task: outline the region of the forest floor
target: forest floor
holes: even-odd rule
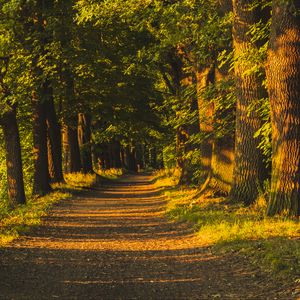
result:
[[[165,216],[166,201],[158,188],[153,185],[149,175],[131,175],[114,182],[87,190],[78,196],[55,205],[49,215],[43,219],[42,225],[36,227],[5,247],[0,249],[0,299],[295,299],[292,295],[293,286],[278,281],[248,263],[246,259],[235,254],[217,255],[212,252],[211,248],[201,243],[190,226],[186,223],[168,221]]]

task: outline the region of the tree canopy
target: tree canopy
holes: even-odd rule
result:
[[[0,0],[0,63],[1,127],[1,194],[4,204],[13,206],[25,202],[24,185],[26,195],[42,195],[51,191],[51,183],[63,181],[63,172],[93,172],[103,168],[123,168],[133,172],[143,169],[172,168],[178,173],[179,185],[196,184],[200,193],[210,190],[247,205],[254,203],[260,193],[267,194],[268,215],[285,214],[296,216],[300,215],[299,176],[300,149],[299,120],[299,43],[300,37],[298,1],[200,0],[97,1],[89,0]]]

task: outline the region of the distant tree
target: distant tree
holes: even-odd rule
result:
[[[78,138],[79,144],[81,151],[81,160],[83,173],[93,173],[92,157],[91,144],[91,117],[90,115],[86,113],[87,114],[80,113],[78,116]]]

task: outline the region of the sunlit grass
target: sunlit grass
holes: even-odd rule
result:
[[[41,218],[46,215],[49,209],[54,204],[62,200],[70,198],[73,193],[60,191],[59,189],[55,189],[53,192],[48,195],[43,197],[35,198],[28,199],[27,205],[20,206],[16,209],[11,211],[7,211],[5,217],[2,217],[0,221],[0,246],[3,246],[10,242],[14,239],[19,236],[20,233],[27,231],[30,227],[38,225],[41,223]]]
[[[26,205],[23,205],[13,210],[8,209],[7,205],[2,204],[0,207],[0,246],[6,245],[13,240],[18,237],[20,233],[25,232],[31,227],[41,224],[42,217],[46,215],[51,207],[57,202],[71,198],[75,194],[79,193],[84,188],[91,187],[99,181],[96,176],[100,177],[100,182],[103,179],[115,179],[122,175],[122,169],[109,169],[111,170],[101,171],[97,174],[89,174],[77,173],[65,174],[65,183],[57,184],[52,184],[53,192],[43,197],[36,198],[32,197],[28,197]]]
[[[158,188],[168,187],[172,187],[176,185],[178,181],[178,179],[174,171],[175,170],[159,170],[154,173],[154,178],[155,182],[154,185]]]
[[[111,169],[105,170],[101,170],[97,171],[97,174],[105,178],[110,179],[116,179],[122,175],[123,175],[123,171],[122,169],[112,168]]]
[[[216,198],[211,195],[194,198],[198,191],[194,189],[169,188],[165,192],[168,202],[166,212],[170,219],[191,222],[196,228],[199,239],[206,245],[212,246],[215,250],[223,252],[239,252],[249,257],[252,261],[279,276],[283,275],[300,276],[300,226],[299,221],[280,217],[272,218],[266,217],[265,212],[266,204],[263,198],[259,199],[253,206],[246,208],[239,204],[231,204],[224,198]],[[156,183],[158,186],[169,180],[161,176]]]
[[[72,186],[75,187],[89,187],[95,184],[96,182],[96,175],[95,173],[91,174],[75,173],[68,173],[70,174],[65,174],[65,177],[64,175],[67,184]]]

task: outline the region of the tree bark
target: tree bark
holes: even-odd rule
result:
[[[152,147],[150,150],[150,160],[151,168],[155,169],[153,170],[157,169],[157,154],[156,147]]]
[[[113,160],[113,167],[119,169],[117,168],[122,168],[121,155],[121,146],[119,141],[115,140],[112,143]]]
[[[53,97],[53,92],[51,88],[47,82],[48,97],[46,104],[45,102],[46,110],[46,118],[48,133],[48,156],[49,172],[51,181],[55,183],[64,182],[63,172],[62,167],[62,148],[61,131],[61,127],[58,121],[55,109]]]
[[[72,126],[67,126],[68,147],[69,151],[69,169],[70,173],[74,173],[81,172],[82,165],[81,164],[80,148],[79,147],[78,136],[77,125],[76,127]]]
[[[201,159],[200,166],[203,171],[202,177],[205,178],[208,176],[211,171],[212,147],[213,140],[212,142],[213,125],[212,120],[214,112],[214,103],[207,103],[203,96],[203,93],[210,84],[214,82],[214,75],[215,67],[206,67],[204,68],[197,68],[196,77],[198,113],[199,115],[199,128],[202,135],[202,140],[200,144]]]
[[[37,196],[41,196],[46,194],[51,191],[49,172],[48,166],[47,147],[47,130],[46,117],[45,104],[41,103],[41,99],[39,99],[39,96],[35,90],[32,96],[33,120],[33,151],[34,169],[33,194]],[[42,92],[41,90],[39,94]]]
[[[21,154],[21,147],[20,142],[19,131],[16,116],[16,108],[13,107],[10,111],[4,113],[0,120],[3,131],[5,143],[6,157],[7,175],[8,191],[9,203],[12,208],[16,207],[19,204],[25,204],[26,200],[24,188],[23,175],[22,163]]]
[[[270,199],[267,212],[269,216],[282,213],[286,213],[292,216],[300,216],[300,104],[300,18],[299,14],[300,8],[300,4],[298,0],[288,1],[273,0],[273,12],[271,30],[271,35],[268,53],[268,65],[267,70],[268,86],[271,105],[272,139],[272,148],[273,152],[272,161],[272,171]]]
[[[189,171],[188,164],[186,157],[186,144],[188,140],[189,135],[185,127],[181,126],[179,126],[176,131],[176,161],[177,167],[180,171],[178,184],[180,185],[184,185],[190,183],[190,175],[191,175]]]
[[[147,144],[143,144],[143,156],[144,168],[148,168],[150,164],[150,159],[149,146]]]
[[[63,158],[63,170],[65,174],[70,173],[70,154],[68,140],[68,126],[66,126],[65,123],[62,127],[62,140]]]
[[[133,172],[137,172],[137,166],[135,154],[135,149],[134,147],[126,146],[125,150],[125,154],[126,166],[128,170],[129,171]]]
[[[120,151],[121,157],[121,162],[122,168],[126,168],[126,163],[125,152],[124,147],[121,147]]]
[[[197,112],[197,98],[192,96],[188,98],[182,93],[193,84],[194,79],[192,75],[184,73],[182,55],[179,49],[177,49],[174,56],[169,58],[172,60],[170,61],[172,82],[166,82],[170,90],[176,99],[176,117],[180,125],[176,129],[176,160],[177,168],[179,171],[179,185],[184,185],[190,183],[192,180],[193,171],[191,167],[191,161],[188,157],[195,148],[190,139],[191,135],[199,132],[199,123],[192,120],[181,119],[187,113],[193,115],[194,112]]]
[[[248,8],[256,1],[252,0],[233,0],[234,22],[233,36],[235,57],[237,60],[235,64],[236,88],[237,99],[236,118],[235,149],[234,175],[232,188],[230,194],[231,198],[235,201],[242,202],[249,205],[255,201],[258,195],[258,188],[262,183],[265,177],[265,169],[262,154],[258,147],[260,141],[254,135],[262,125],[262,121],[256,110],[249,110],[257,101],[265,96],[265,92],[262,87],[262,78],[257,73],[245,74],[251,67],[244,56],[253,48],[257,47],[251,41],[251,37],[249,34],[250,27],[261,19],[260,9],[256,10]]]
[[[46,3],[45,1],[38,1],[34,4],[36,13],[35,18],[35,22],[32,23],[32,31],[36,36],[40,48],[39,52],[34,55],[32,61],[32,73],[36,86],[32,93],[33,124],[33,158],[34,162],[33,195],[40,196],[47,194],[51,191],[49,171],[48,160],[47,137],[46,111],[47,93],[47,82],[44,78],[45,74],[44,69],[40,66],[39,62],[42,56],[49,52],[46,48],[47,43],[53,38],[45,31],[46,21],[44,12]]]
[[[92,155],[91,146],[91,118],[89,114],[78,113],[78,139],[80,150],[81,156],[81,160],[83,173],[87,174],[88,173],[93,173]]]
[[[105,169],[107,170],[112,168],[113,167],[111,159],[110,149],[108,148],[110,148],[108,143],[104,143],[103,146],[103,154]]]

